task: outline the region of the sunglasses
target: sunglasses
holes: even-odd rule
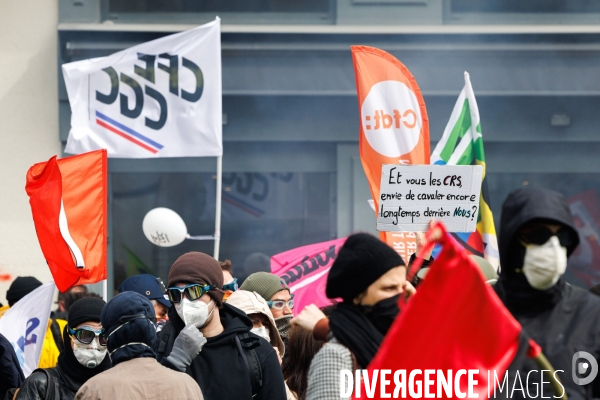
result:
[[[182,301],[184,292],[189,300],[193,301],[198,299],[210,290],[215,288],[209,285],[191,284],[184,287],[171,287],[167,289],[169,300],[173,303],[178,303]]]
[[[239,288],[238,282],[237,278],[233,278],[235,279],[231,282],[227,284],[223,285],[222,290],[227,291],[237,291]]]
[[[84,327],[73,329],[69,328],[68,331],[71,336],[75,337],[75,339],[84,344],[89,344],[93,341],[96,336],[98,337],[98,343],[102,346],[107,346],[107,339],[105,335],[105,330],[103,329],[97,330],[97,331],[90,328]]]
[[[574,239],[571,230],[564,228],[560,229],[555,233],[547,227],[543,226],[540,226],[529,229],[525,229],[519,233],[519,237],[525,244],[544,245],[552,236],[556,236],[559,240],[561,246],[568,248],[574,245]]]
[[[284,309],[286,305],[291,309],[295,308],[294,307],[294,296],[293,293],[291,299],[286,302],[286,301],[281,300],[277,300],[271,301],[272,300],[267,301],[268,306],[273,309],[280,310]]]

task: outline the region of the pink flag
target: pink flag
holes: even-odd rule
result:
[[[306,306],[312,304],[322,307],[332,304],[332,300],[327,298],[325,292],[327,275],[337,255],[340,248],[347,238],[342,238],[324,242],[300,247],[275,255],[271,257],[271,272],[285,280],[295,297],[294,316]]]

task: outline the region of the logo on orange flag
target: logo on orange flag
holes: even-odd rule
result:
[[[106,279],[107,219],[107,150],[100,150],[58,160],[55,155],[49,161],[33,165],[27,172],[26,191],[29,197],[36,231],[41,248],[59,290],[63,292],[75,285],[94,283]]]
[[[429,126],[425,103],[416,81],[406,66],[390,54],[380,49],[364,46],[351,46],[355,72],[361,124],[360,125],[359,147],[362,164],[369,183],[376,211],[378,207],[382,164],[430,164],[430,149]],[[414,233],[394,232],[380,232],[381,238],[399,253],[407,262],[410,255],[416,251],[416,239]]]

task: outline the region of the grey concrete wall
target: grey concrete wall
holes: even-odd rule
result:
[[[0,301],[4,303],[6,291],[15,276],[34,276],[46,283],[51,277],[38,243],[25,190],[25,176],[29,167],[37,162],[45,160],[60,152],[60,142],[57,136],[58,128],[57,57],[57,42],[58,0],[3,0],[0,4],[0,135],[2,144],[0,151]]]

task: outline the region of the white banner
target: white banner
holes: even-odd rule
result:
[[[20,300],[9,309],[0,320],[0,333],[6,337],[13,346],[24,374],[26,378],[38,365],[46,332],[55,290],[55,285],[53,281],[43,285],[27,295]]]
[[[475,166],[435,166],[430,165],[402,166],[391,164],[387,164],[382,167],[381,187],[377,217],[377,227],[378,231],[420,232],[425,231],[431,219],[439,220],[443,222],[449,232],[473,232],[476,228],[479,205],[483,167],[479,165]]]
[[[222,94],[221,69],[220,18],[212,22],[194,29],[168,36],[132,47],[109,56],[64,64],[62,68],[72,112],[71,127],[65,151],[73,155],[99,149],[107,149],[109,157],[126,158],[222,156]]]

